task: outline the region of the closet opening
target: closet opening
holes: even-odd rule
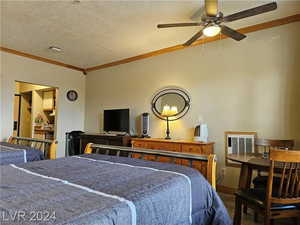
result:
[[[13,126],[13,135],[16,136],[41,139],[54,140],[56,136],[57,118],[57,100],[58,88],[18,81],[16,81],[15,84],[14,107]]]

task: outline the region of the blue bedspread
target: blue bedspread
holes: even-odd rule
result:
[[[1,193],[0,208],[5,213],[23,210],[25,215],[30,215],[29,210],[34,212],[45,211],[51,213],[55,212],[55,218],[49,221],[39,221],[39,224],[92,225],[188,225],[232,225],[231,220],[222,202],[217,194],[197,170],[173,164],[144,161],[138,159],[90,154],[48,161],[40,161],[24,164],[18,166],[10,165],[2,167],[0,189]],[[0,221],[4,224],[36,224],[27,222],[30,217],[26,217],[24,221]]]
[[[44,159],[44,155],[43,154],[40,150],[31,148],[31,147],[20,145],[12,144],[5,142],[0,142],[0,165],[5,165],[13,163],[14,164],[27,163],[25,162],[40,160]]]

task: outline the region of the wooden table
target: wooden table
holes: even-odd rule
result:
[[[227,154],[227,159],[232,160],[230,161],[236,162],[241,164],[241,168],[239,182],[239,189],[242,190],[249,189],[251,185],[252,175],[253,170],[268,171],[269,171],[270,165],[271,165],[270,160],[262,158],[262,154],[246,154],[242,155],[234,154],[229,154],[228,156]]]

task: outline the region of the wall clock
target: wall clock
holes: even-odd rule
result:
[[[76,101],[78,98],[78,94],[75,90],[71,90],[67,92],[67,99],[70,101]]]

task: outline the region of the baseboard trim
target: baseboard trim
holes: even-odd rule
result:
[[[217,185],[217,192],[228,194],[232,194],[233,195],[236,191],[237,189],[221,185]]]

